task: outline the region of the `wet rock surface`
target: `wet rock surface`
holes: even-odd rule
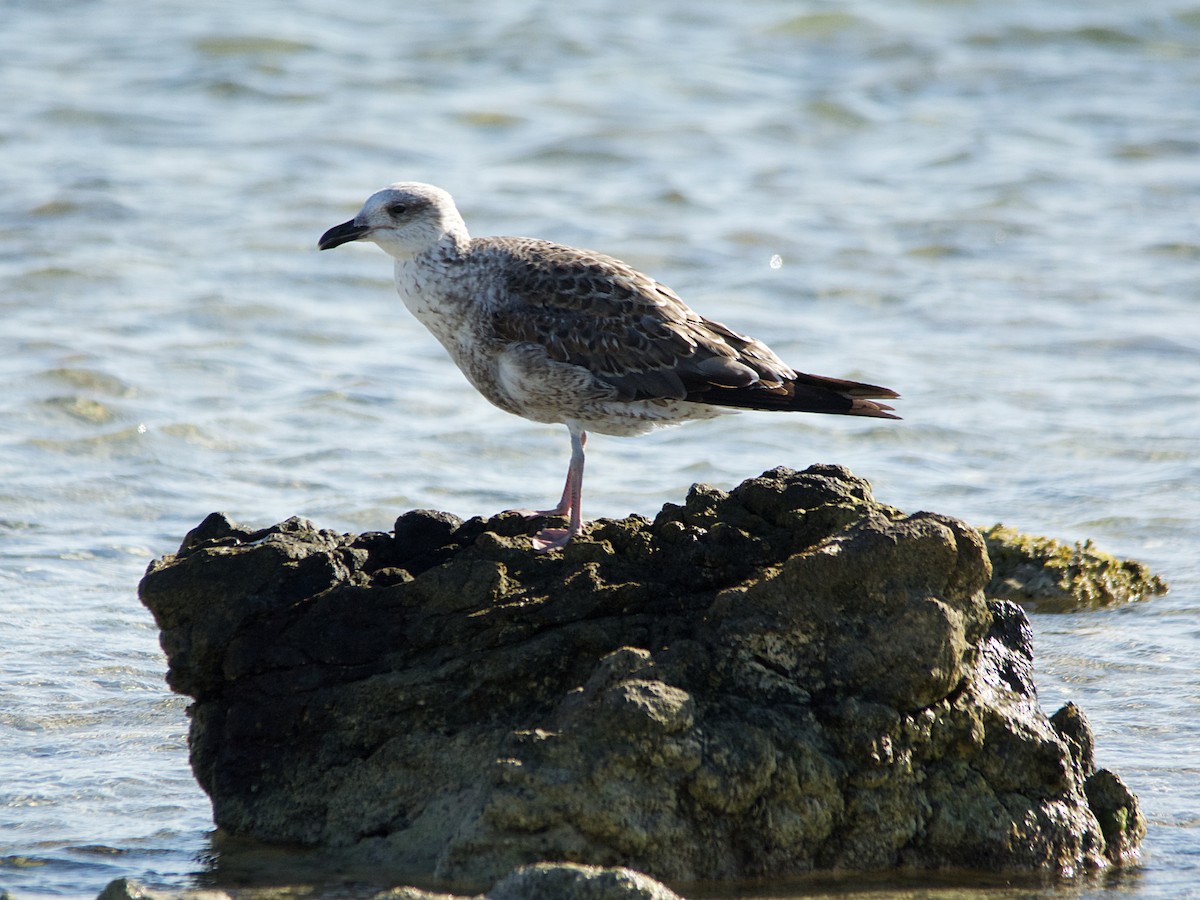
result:
[[[214,513],[186,537],[178,553],[152,563],[140,592],[161,628],[171,687],[191,696],[191,763],[221,829],[259,839],[332,847],[349,860],[432,878],[489,884],[520,865],[547,860],[630,867],[670,882],[789,875],[821,868],[957,867],[1075,871],[1130,860],[1146,828],[1135,799],[1113,773],[1093,770],[1091,728],[1074,706],[1048,719],[1036,703],[1029,626],[1017,604],[984,598],[992,572],[982,535],[959,521],[931,513],[906,514],[874,501],[868,484],[840,467],[814,466],[800,473],[777,468],[728,492],[701,485],[656,517],[597,522],[561,553],[534,555],[529,541],[538,524],[513,514],[464,522],[439,511],[401,515],[393,534],[338,535],[296,518],[267,529],[247,530]]]

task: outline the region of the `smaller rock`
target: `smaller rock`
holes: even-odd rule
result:
[[[207,542],[232,544],[248,538],[251,532],[240,527],[223,513],[215,512],[210,514],[197,526],[185,535],[181,547],[181,552]]]
[[[372,900],[483,900],[483,895],[476,895],[470,898],[459,895],[431,892],[410,886],[402,886],[372,895]]]
[[[1003,685],[1016,693],[1035,697],[1033,639],[1033,632],[1024,609],[1018,604],[1004,600],[992,600],[988,604],[994,618],[985,639],[990,652],[984,673],[995,685]]]
[[[1069,545],[1050,538],[1023,534],[999,524],[981,530],[992,565],[992,577],[984,592],[989,598],[1012,600],[1043,612],[1067,611],[1112,606],[1168,592],[1168,584],[1143,564],[1132,560],[1122,560],[1097,550],[1090,540]]]
[[[122,878],[110,882],[98,896],[96,900],[230,900],[229,895],[222,891],[206,890],[176,892],[176,891],[163,892],[152,890],[134,879]],[[0,898],[7,897],[6,893],[0,894]]]
[[[498,882],[486,895],[487,900],[683,900],[680,896],[661,883],[641,873],[622,867],[605,868],[572,864],[538,863],[518,868]]]
[[[441,563],[450,555],[449,548],[454,544],[453,535],[463,524],[461,519],[447,512],[424,509],[407,511],[397,519],[394,526],[394,541],[398,556],[397,564],[416,574]]]
[[[135,880],[124,878],[111,881],[99,895],[97,900],[156,900],[167,895],[149,890]],[[201,527],[209,521],[205,520]]]
[[[1073,703],[1068,703],[1051,717],[1050,722],[1066,743],[1072,758],[1080,769],[1080,773],[1085,779],[1095,773],[1094,750],[1094,738],[1090,723],[1080,708]]]
[[[1102,769],[1094,773],[1085,783],[1084,787],[1089,806],[1099,822],[1106,843],[1105,856],[1114,863],[1128,863],[1137,858],[1139,845],[1147,830],[1147,824],[1136,797],[1114,772]]]

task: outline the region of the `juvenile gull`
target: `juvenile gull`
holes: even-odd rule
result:
[[[544,528],[533,538],[536,550],[560,548],[582,530],[581,494],[587,431],[623,436],[642,434],[658,426],[714,417],[738,409],[798,411],[895,419],[890,406],[874,401],[898,397],[894,391],[874,385],[796,372],[764,344],[695,313],[672,290],[611,256],[536,239],[517,237],[471,237],[449,193],[428,184],[401,181],[370,196],[354,219],[329,229],[317,242],[322,251],[359,239],[374,242],[393,258],[396,289],[407,308],[433,333],[471,383],[487,400],[504,410],[537,422],[564,424],[569,430],[573,452],[559,505],[533,514],[569,517],[568,528]]]

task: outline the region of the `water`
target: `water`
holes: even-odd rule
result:
[[[837,461],[870,478],[885,501],[1077,540],[1144,560],[1173,583],[1170,595],[1115,611],[1034,617],[1043,706],[1076,700],[1094,723],[1100,763],[1118,771],[1140,796],[1151,823],[1141,868],[1113,879],[1018,890],[1019,896],[1200,896],[1200,563],[1200,236],[1200,6],[1193,0],[1052,2],[747,0],[734,4],[600,2],[390,3],[7,0],[0,30],[0,720],[0,885],[21,897],[92,897],[112,878],[130,876],[170,889],[255,870],[211,842],[209,806],[187,770],[185,703],[165,690],[155,628],[134,595],[143,568],[213,509],[261,526],[298,513],[342,530],[383,529],[405,508],[437,506],[465,516],[557,498],[568,454],[566,431],[519,422],[480,401],[391,294],[389,262],[372,246],[316,254],[315,238],[391,180],[427,180],[452,190],[475,233],[531,234],[606,250],[662,277],[705,313],[762,337],[806,370],[884,383],[902,391],[903,424],[747,415],[626,440],[596,437],[589,446],[587,515],[651,514],[697,479],[728,487],[773,465]],[[851,882],[838,889],[876,896],[887,884]],[[971,896],[1015,896],[983,881]]]

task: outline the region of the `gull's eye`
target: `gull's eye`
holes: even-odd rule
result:
[[[394,203],[387,206],[388,213],[394,218],[402,218],[408,210],[408,207],[403,203]]]

